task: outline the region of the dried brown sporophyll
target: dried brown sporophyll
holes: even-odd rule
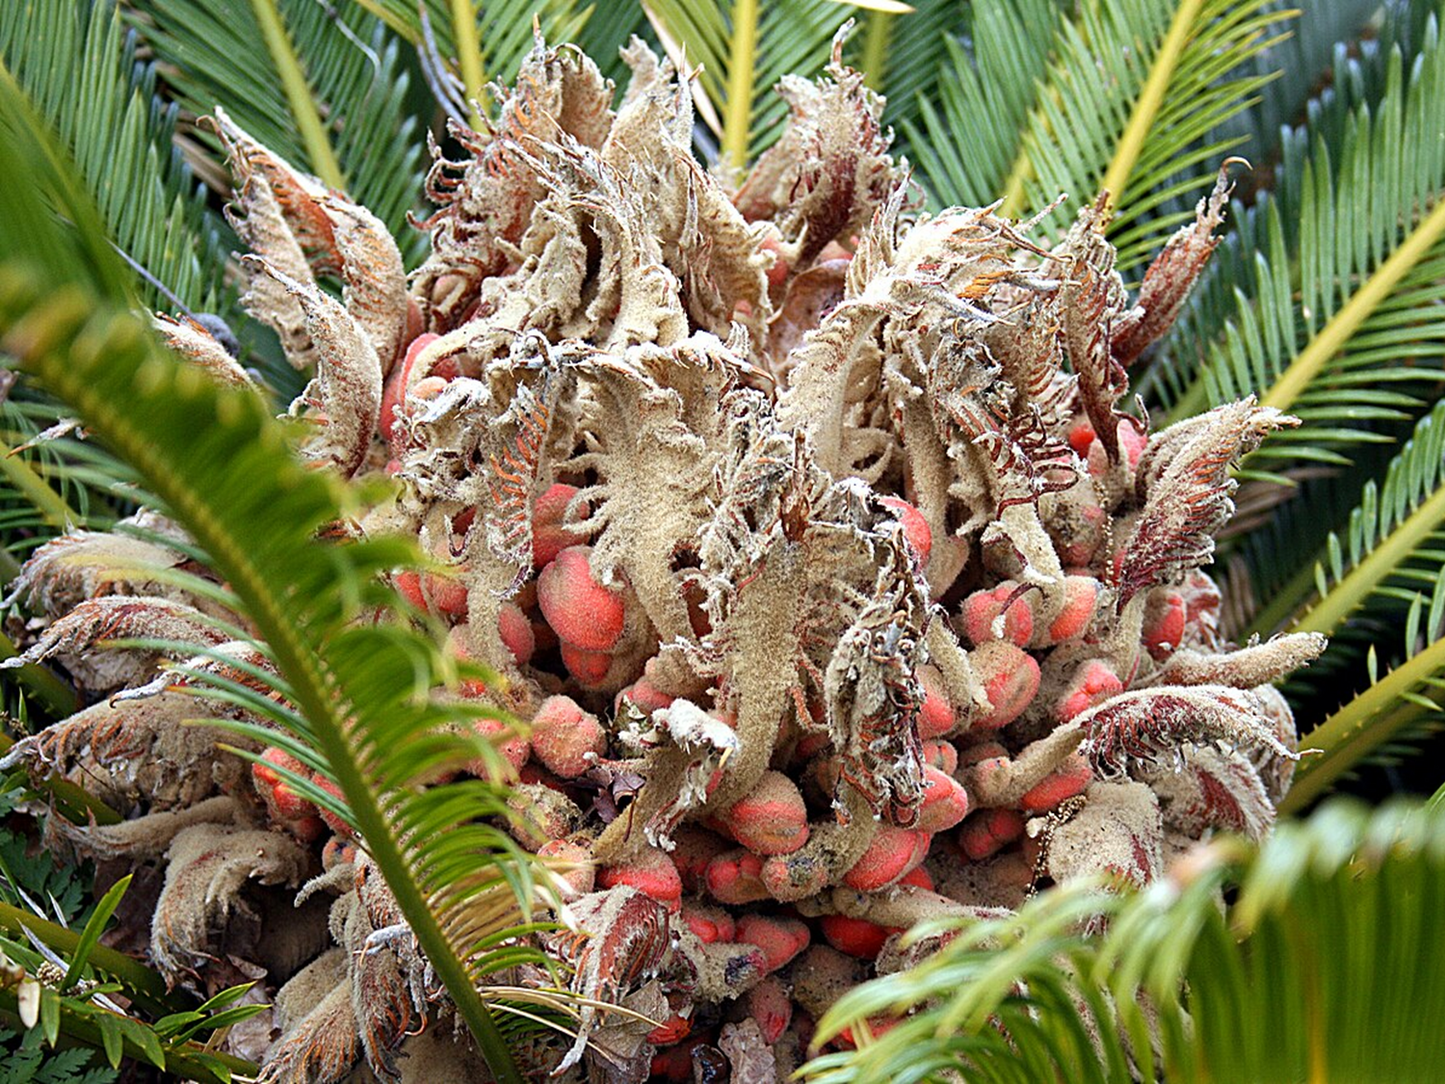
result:
[[[610,84],[577,48],[536,46],[486,132],[452,126],[465,158],[432,166],[431,255],[408,282],[395,242],[366,210],[293,168],[217,111],[214,123],[230,155],[249,312],[278,331],[289,361],[313,377],[289,412],[305,425],[299,454],[346,477],[391,477],[393,491],[352,529],[413,534],[444,570],[396,573],[400,590],[446,629],[448,650],[501,672],[505,686],[464,685],[461,695],[493,699],[532,725],[527,737],[496,730],[517,775],[518,840],[556,860],[567,884],[569,930],[539,939],[586,1001],[577,1038],[536,1039],[523,1054],[537,1079],[692,1080],[694,1063],[752,1082],[796,1069],[817,1016],[850,984],[912,963],[897,935],[923,918],[1014,909],[1038,887],[1099,873],[1148,882],[1182,849],[1215,829],[1267,833],[1296,758],[1292,714],[1271,683],[1321,652],[1314,634],[1232,645],[1217,631],[1220,594],[1204,569],[1232,508],[1230,464],[1292,418],[1244,400],[1156,432],[1130,400],[1128,366],[1168,328],[1210,254],[1229,188],[1223,177],[1129,295],[1104,234],[1106,198],[1084,204],[1066,237],[1049,247],[990,207],[918,212],[905,164],[890,158],[879,98],[835,55],[821,80],[784,79],[789,128],[734,190],[691,157],[692,100],[673,68],[635,39],[623,53],[634,75],[616,110]],[[448,1024],[446,1001],[374,865],[271,767],[301,768],[278,747],[254,766],[219,747],[215,730],[181,726],[196,672],[222,672],[264,691],[265,655],[218,632],[216,604],[156,573],[188,562],[175,528],[147,512],[144,534],[73,532],[38,550],[9,598],[33,617],[24,661],[59,659],[94,704],[14,749],[6,761],[68,774],[140,817],[110,828],[66,828],[80,850],[163,866],[150,955],[170,980],[205,992],[256,977],[275,993],[278,1038],[265,1061],[265,1081],[341,1081],[361,1062],[384,1079],[473,1079],[482,1063]],[[161,316],[157,325],[178,354],[228,383],[249,379],[202,326]],[[124,638],[194,644],[196,653],[98,649],[97,642]],[[521,966],[498,980],[524,989],[553,979]]]

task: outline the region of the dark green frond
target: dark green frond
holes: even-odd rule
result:
[[[345,517],[355,498],[333,477],[304,467],[262,398],[247,389],[223,388],[161,351],[145,324],[133,315],[113,254],[84,241],[97,218],[62,170],[21,97],[8,84],[0,87],[0,167],[9,180],[1,197],[0,230],[0,349],[16,358],[123,460],[205,552],[267,647],[296,711],[295,737],[309,744],[339,786],[351,818],[422,948],[500,1080],[521,1083],[479,991],[493,956],[492,935],[525,920],[537,889],[531,859],[479,816],[495,812],[506,789],[484,779],[427,787],[440,774],[498,755],[470,724],[479,709],[436,697],[450,673],[435,643],[401,623],[375,620],[397,601],[381,584],[384,572],[420,559],[413,545],[397,539],[369,538],[328,545],[317,540],[319,530]],[[62,200],[72,228],[43,212],[43,194]]]
[[[108,260],[108,268],[144,305],[172,310],[179,306],[234,315],[235,293],[223,286],[227,228],[205,205],[204,194],[172,143],[177,111],[157,98],[154,66],[138,64],[134,36],[126,33],[113,4],[38,0],[0,9],[0,60],[33,106],[59,134],[67,153],[54,167],[93,196],[101,216],[88,243],[99,248],[113,243],[144,273]],[[7,552],[20,556],[69,524],[85,523],[97,512],[103,522],[113,514],[107,504],[130,474],[103,451],[71,438],[36,442],[39,436],[62,420],[64,409],[20,381],[0,403],[0,516]],[[84,72],[84,92],[76,93],[76,72]],[[57,203],[54,212],[69,219],[69,210]]]
[[[1343,690],[1358,690],[1303,739],[1303,746],[1322,753],[1302,763],[1286,805],[1296,810],[1360,766],[1393,756],[1396,748],[1439,727],[1445,695],[1445,530],[1445,403],[1422,420],[1389,466],[1380,485],[1369,481],[1344,530],[1330,534],[1319,556],[1279,589],[1252,629],[1267,632],[1285,623],[1292,600],[1309,599],[1287,626],[1290,630],[1322,632],[1332,637],[1329,649],[1309,670],[1296,675],[1286,688],[1295,701],[1339,703]]]
[[[1253,630],[1267,634],[1282,626],[1293,610],[1304,609],[1289,627],[1331,634],[1384,586],[1425,588],[1434,583],[1445,559],[1437,534],[1445,521],[1445,404],[1440,404],[1417,424],[1413,435],[1391,461],[1380,484],[1366,482],[1359,504],[1349,514],[1345,530],[1330,533],[1321,552],[1295,575],[1293,580],[1272,593],[1270,605],[1258,616]]]
[[[584,24],[575,36],[575,41],[598,65],[602,72],[620,85],[625,84],[629,72],[619,57],[619,50],[626,45],[633,34],[645,36],[651,33],[641,4],[629,2],[613,3],[592,3]]]
[[[399,63],[398,48],[378,19],[355,6],[322,4],[311,0],[278,0],[292,51],[298,59],[349,195],[375,213],[414,254],[422,243],[406,225],[406,214],[420,204],[423,137],[404,105],[410,79]],[[197,116],[208,115],[219,104],[246,130],[303,170],[323,175],[323,163],[301,134],[304,129],[284,86],[282,67],[264,35],[253,5],[225,0],[136,0],[135,6],[146,18],[137,22],[144,39],[165,66],[165,75],[184,107]]]
[[[950,922],[910,936],[945,934],[945,944],[917,967],[870,982],[846,994],[819,1022],[817,1042],[848,1030],[859,1048],[820,1056],[803,1069],[814,1084],[884,1081],[1205,1081],[1431,1081],[1445,1052],[1445,1033],[1433,1025],[1445,1008],[1445,971],[1419,963],[1428,952],[1438,911],[1445,899],[1445,811],[1396,806],[1372,814],[1350,804],[1333,804],[1303,823],[1284,823],[1257,849],[1231,839],[1204,845],[1178,877],[1136,891],[1080,886],[1046,892],[1015,916],[991,921]],[[1238,887],[1227,913],[1219,907],[1220,890]]]
[[[1418,593],[1406,619],[1406,659],[1383,676],[1373,644],[1365,651],[1368,684],[1301,739],[1301,749],[1306,752],[1291,788],[1279,806],[1280,813],[1298,813],[1348,774],[1388,753],[1388,745],[1410,740],[1422,731],[1436,726],[1445,706],[1445,638],[1429,638],[1441,636],[1441,607],[1445,605],[1445,590],[1437,590],[1428,595]],[[1382,632],[1380,641],[1387,644],[1393,638]]]
[[[852,37],[846,59],[865,73],[868,85],[888,99],[883,121],[898,128],[918,117],[922,97],[933,97],[947,53],[948,43],[965,34],[970,18],[969,7],[958,0],[918,0],[912,12],[897,14],[873,10],[860,13],[860,30]]]
[[[59,135],[73,159],[79,178],[97,203],[108,238],[194,312],[214,311],[229,317],[234,303],[223,285],[228,231],[219,217],[205,207],[204,194],[172,142],[178,111],[157,98],[155,67],[137,62],[135,36],[127,34],[112,3],[80,3],[75,0],[35,0],[0,6],[0,58],[38,110]],[[149,307],[174,310],[174,302],[137,274],[136,295]],[[77,90],[76,77],[84,78],[84,88]]]
[[[1294,3],[1275,0],[1276,9],[1296,8],[1300,15],[1290,24],[1291,34],[1250,60],[1245,69],[1254,74],[1276,76],[1260,90],[1258,105],[1233,117],[1221,127],[1218,134],[1227,137],[1243,136],[1247,138],[1234,151],[1256,165],[1263,165],[1278,154],[1282,130],[1293,126],[1305,111],[1307,104],[1341,67],[1346,57],[1337,55],[1337,49],[1356,52],[1362,45],[1360,39],[1381,6],[1380,0],[1300,0]]]
[[[935,82],[917,101],[917,121],[905,116],[901,125],[920,167],[920,178],[936,205],[984,206],[1003,196],[1020,151],[1025,125],[1038,100],[1038,84],[1044,75],[1062,16],[1054,0],[986,0],[972,5],[968,47],[952,36],[944,40],[945,55]]]
[[[114,508],[135,499],[126,488],[131,478],[130,472],[101,448],[72,436],[40,441],[40,434],[55,422],[60,406],[27,387],[18,387],[0,408],[0,525],[5,551],[21,560],[37,545],[72,525],[102,526],[115,517]]]
[[[1294,171],[1288,161],[1281,196],[1264,207],[1262,225],[1253,227],[1258,247],[1236,287],[1233,312],[1220,339],[1203,344],[1198,321],[1180,335],[1170,351],[1185,358],[1207,350],[1202,377],[1174,406],[1178,417],[1206,402],[1221,402],[1254,392],[1266,403],[1299,415],[1305,425],[1271,441],[1252,462],[1255,466],[1303,459],[1344,465],[1341,448],[1391,438],[1386,426],[1417,414],[1430,385],[1442,379],[1441,355],[1445,355],[1445,324],[1434,318],[1445,264],[1445,209],[1435,198],[1445,180],[1445,59],[1433,19],[1412,64],[1397,45],[1386,56],[1381,97],[1361,100],[1355,95],[1368,92],[1369,65],[1361,65],[1360,79],[1343,81],[1335,101],[1355,99],[1349,110],[1327,106],[1312,112],[1310,154]]]
[[[1193,196],[1209,184],[1214,171],[1236,142],[1215,135],[1227,120],[1250,106],[1268,77],[1248,73],[1245,66],[1286,32],[1280,14],[1265,0],[1231,3],[1226,0],[1132,0],[1126,3],[1086,3],[1063,25],[1055,57],[1047,68],[1038,102],[1029,117],[1022,147],[1006,181],[1005,210],[1015,215],[1040,211],[1065,192],[1076,206],[1108,188],[1115,213],[1108,233],[1119,248],[1119,267],[1125,271],[1151,257],[1166,236],[1190,215]],[[1056,230],[1072,219],[1074,210],[1062,206],[1049,218],[1049,230]]]

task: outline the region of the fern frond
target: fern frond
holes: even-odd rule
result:
[[[0,348],[18,359],[126,461],[204,551],[239,600],[285,682],[289,699],[305,722],[297,736],[310,740],[340,790],[364,845],[382,873],[415,937],[500,1080],[521,1083],[479,990],[489,963],[499,915],[526,914],[538,886],[530,863],[476,818],[496,801],[492,783],[481,780],[425,787],[441,771],[486,757],[492,747],[464,724],[474,712],[444,705],[431,694],[447,673],[435,644],[406,627],[373,619],[396,601],[379,584],[383,572],[418,559],[412,545],[373,537],[340,545],[317,542],[317,531],[345,516],[349,500],[333,476],[304,468],[262,400],[247,389],[223,388],[162,352],[144,324],[124,310],[129,301],[118,273],[105,270],[110,251],[83,241],[98,222],[74,191],[21,98],[7,84],[0,89],[0,123],[11,136],[0,143],[0,166],[9,180],[1,197],[0,241]],[[45,195],[67,207],[71,232],[41,210]]]
[[[1388,55],[1383,93],[1374,101],[1360,101],[1344,114],[1338,142],[1332,145],[1325,132],[1314,132],[1309,158],[1299,171],[1298,194],[1268,205],[1263,248],[1257,255],[1222,340],[1211,346],[1201,379],[1172,409],[1180,417],[1207,401],[1228,401],[1240,393],[1259,392],[1265,402],[1298,415],[1304,425],[1267,443],[1252,463],[1277,464],[1287,458],[1346,464],[1341,450],[1364,442],[1390,440],[1379,424],[1407,419],[1418,409],[1424,381],[1441,379],[1445,323],[1434,317],[1445,271],[1445,209],[1436,196],[1445,183],[1445,147],[1438,135],[1445,123],[1445,52],[1440,46],[1437,21],[1430,19],[1420,52],[1408,67],[1398,45]],[[1290,205],[1298,200],[1297,240],[1290,240]]]
[[[917,967],[866,983],[844,995],[819,1022],[815,1043],[846,1034],[858,1048],[819,1056],[802,1070],[812,1084],[848,1084],[879,1080],[944,1081],[1264,1080],[1324,1079],[1429,1081],[1445,1051],[1445,1038],[1432,1022],[1445,1008],[1445,974],[1414,962],[1433,937],[1436,911],[1445,901],[1445,811],[1394,806],[1375,812],[1337,802],[1302,823],[1283,823],[1257,850],[1238,840],[1218,840],[1197,852],[1179,876],[1138,891],[1081,886],[1048,891],[1010,918],[934,925],[906,936],[943,945]],[[1389,913],[1389,938],[1337,938],[1339,929],[1373,929]],[[1227,914],[1217,904],[1221,889],[1237,886],[1237,895]]]
[[[1005,212],[1016,214],[1043,210],[1062,192],[1083,203],[1107,187],[1115,213],[1108,234],[1119,248],[1119,267],[1124,271],[1150,257],[1167,233],[1189,217],[1191,195],[1209,184],[1211,167],[1238,142],[1210,136],[1227,120],[1250,106],[1269,76],[1247,73],[1245,64],[1280,39],[1283,16],[1266,0],[1231,3],[1227,0],[1130,0],[1125,4],[1093,0],[1062,25],[1056,58],[1049,64],[1005,193]],[[1060,207],[1047,220],[1050,229],[1060,230],[1074,215]]]
[[[936,205],[984,206],[999,198],[1008,186],[1011,169],[1019,158],[1025,125],[1038,100],[1038,84],[1046,72],[1051,48],[1062,19],[1058,5],[1051,0],[984,0],[971,6],[970,50],[951,37],[944,41],[946,60],[939,69],[933,94],[919,97],[917,121],[904,118],[902,128],[919,161],[921,179]]]
[[[62,530],[81,519],[61,496],[31,467],[28,460],[20,456],[19,449],[11,447],[7,442],[0,442],[0,498],[14,501],[26,510],[34,514],[33,520],[25,526],[40,526]]]
[[[777,0],[768,4],[752,0],[644,0],[644,7],[665,48],[693,68],[701,65],[699,114],[720,140],[723,161],[739,169],[772,143],[781,132],[788,106],[773,90],[784,75],[813,76],[829,60],[829,44],[838,29],[855,11],[850,5],[830,0]]]
[[[355,7],[338,8],[308,0],[254,0],[278,11],[290,50],[302,65],[313,111],[325,117],[322,142],[335,157],[340,178],[324,176],[329,167],[304,136],[302,89],[285,85],[286,65],[274,32],[268,41],[255,7],[226,0],[135,0],[141,36],[165,66],[166,77],[182,106],[197,116],[209,114],[220,104],[238,123],[299,167],[321,176],[334,186],[342,178],[349,194],[369,207],[399,239],[416,238],[409,251],[418,253],[423,240],[406,227],[406,215],[419,204],[422,144],[416,122],[404,105],[410,80],[399,63],[398,50],[377,18]]]
[[[207,548],[270,645],[326,764],[344,793],[353,819],[424,950],[502,1078],[516,1080],[476,990],[486,960],[467,912],[507,883],[497,875],[497,832],[470,822],[473,812],[491,810],[480,780],[415,792],[416,783],[447,763],[474,761],[484,755],[483,743],[440,729],[453,718],[407,690],[438,675],[434,648],[399,629],[344,628],[351,616],[336,579],[350,580],[356,598],[364,581],[404,558],[404,546],[365,542],[327,553],[310,536],[339,511],[332,487],[291,460],[282,441],[264,432],[269,423],[262,403],[245,392],[222,394],[154,350],[141,327],[127,316],[100,309],[79,290],[60,291],[42,304],[12,271],[4,283],[3,343],[88,418],[91,426],[138,468],[175,515]],[[204,418],[208,448],[173,439],[185,429]],[[127,387],[132,412],[122,416],[112,408]],[[455,943],[447,937],[447,927],[464,932]],[[464,849],[471,862],[461,867],[457,847]],[[256,485],[258,478],[275,478],[276,485]],[[284,514],[289,528],[269,517]]]
[[[933,94],[938,86],[940,69],[946,57],[949,43],[967,28],[970,15],[967,9],[953,0],[918,0],[907,13],[873,9],[864,12],[861,31],[854,36],[846,60],[865,74],[867,86],[886,96],[887,104],[883,119],[885,123],[901,127],[904,123],[916,120],[924,96]]]
[[[1331,634],[1386,583],[1401,577],[1412,583],[1432,583],[1445,560],[1436,536],[1445,524],[1445,404],[1440,404],[1416,425],[1414,433],[1389,464],[1382,483],[1366,482],[1359,505],[1349,514],[1348,525],[1342,532],[1331,532],[1319,557],[1301,569],[1292,580],[1276,592],[1250,631],[1269,633],[1283,625],[1290,614],[1314,596],[1298,619],[1289,623],[1292,629]]]
[[[230,317],[235,303],[223,284],[228,232],[219,216],[207,209],[203,193],[173,143],[177,112],[157,98],[155,66],[137,63],[135,36],[125,32],[114,3],[79,4],[69,0],[39,0],[0,7],[0,59],[66,146],[103,219],[107,237],[194,312],[213,311]],[[137,294],[148,307],[172,309],[174,303],[148,281],[136,281]],[[84,90],[76,92],[77,73],[84,75]]]

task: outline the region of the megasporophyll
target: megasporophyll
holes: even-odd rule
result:
[[[781,1079],[803,1060],[812,1022],[848,985],[915,963],[931,942],[901,946],[897,935],[925,918],[1012,910],[1037,888],[1105,871],[1142,884],[1208,832],[1266,833],[1293,771],[1295,722],[1272,682],[1323,650],[1313,633],[1236,646],[1218,633],[1219,593],[1203,568],[1232,509],[1230,464],[1291,418],[1244,400],[1154,432],[1129,397],[1129,367],[1169,328],[1211,252],[1228,188],[1224,176],[1130,294],[1114,267],[1106,197],[1081,207],[1068,234],[1048,245],[989,208],[924,213],[905,164],[890,157],[878,99],[838,57],[819,82],[785,79],[789,128],[742,178],[706,172],[690,153],[693,113],[687,83],[635,39],[622,101],[586,55],[537,43],[490,132],[453,131],[465,157],[432,166],[431,255],[409,279],[394,240],[368,211],[289,166],[217,111],[214,123],[230,154],[250,314],[277,330],[289,361],[315,376],[289,412],[305,422],[299,453],[347,478],[390,477],[389,495],[336,534],[406,532],[438,561],[394,580],[459,658],[481,661],[505,679],[442,693],[498,701],[529,727],[489,726],[516,775],[519,843],[559,862],[572,932],[537,935],[580,993],[633,1015],[584,1008],[578,1040],[535,1041],[527,1068],[540,1079],[689,1080],[698,1043],[727,1054],[735,1081]],[[26,661],[58,657],[93,703],[9,753],[42,774],[58,768],[135,817],[118,826],[62,829],[84,853],[162,866],[150,957],[169,979],[208,992],[257,976],[274,991],[281,1037],[267,1054],[267,1081],[340,1081],[363,1059],[381,1077],[476,1079],[476,1055],[445,1026],[416,1033],[445,1000],[362,845],[267,766],[301,767],[278,746],[255,765],[218,746],[218,730],[180,725],[196,711],[165,651],[95,648],[98,641],[143,637],[208,648],[191,668],[246,677],[270,660],[217,630],[218,604],[149,569],[195,568],[174,525],[147,511],[121,533],[72,532],[39,549],[12,594],[33,615]],[[230,383],[252,380],[205,327],[162,315],[155,326],[179,356]],[[544,971],[519,966],[512,985],[549,984]]]

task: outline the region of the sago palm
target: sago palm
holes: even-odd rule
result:
[[[28,1028],[206,1080],[262,1063],[264,1079],[774,1079],[803,1065],[816,1079],[1425,1077],[1441,1052],[1412,1024],[1445,1000],[1432,968],[1404,969],[1442,885],[1439,817],[1330,811],[1270,838],[1276,820],[1436,724],[1445,654],[1439,322],[1445,168],[1445,55],[1431,4],[1329,4],[1301,20],[1266,0],[844,5],[825,0],[617,5],[278,0],[39,0],[0,11],[0,348],[24,371],[5,400],[4,521],[11,564],[9,805],[44,817],[45,839],[140,879],[118,883],[83,923],[5,869],[0,1005]],[[1322,960],[1318,940],[1368,922],[1407,946]],[[1250,969],[1299,973],[1264,1012],[1237,1011]],[[1412,1009],[1339,1020],[1348,982]],[[147,966],[96,941],[113,912]],[[1227,924],[1219,893],[1244,882]]]

